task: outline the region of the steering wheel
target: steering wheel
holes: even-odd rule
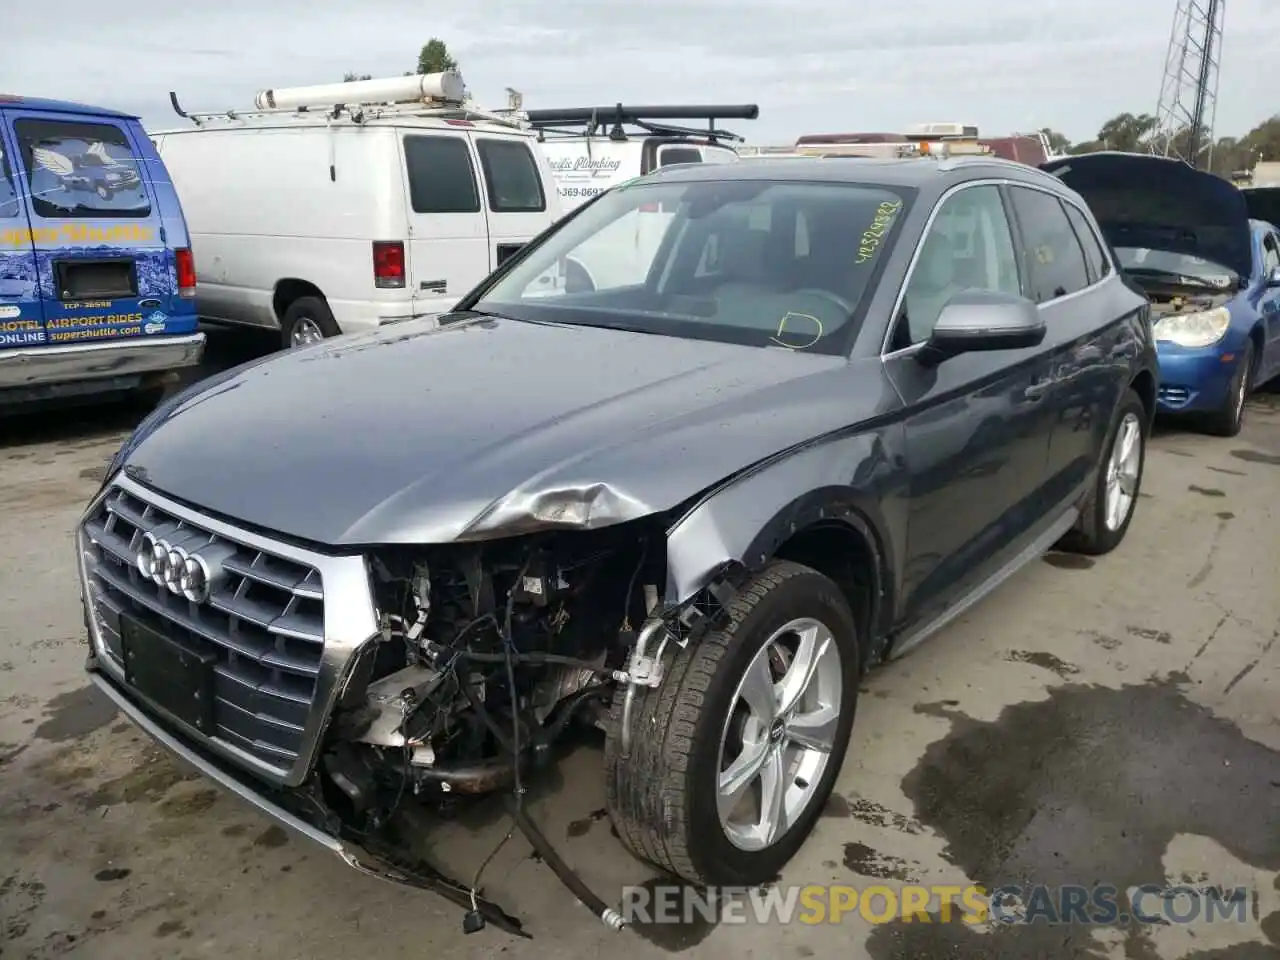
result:
[[[836,294],[827,290],[816,288],[803,288],[792,292],[794,296],[807,295],[815,296],[826,300],[838,306],[844,313],[846,317],[854,312],[854,306],[843,298]]]

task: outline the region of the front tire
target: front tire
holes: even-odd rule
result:
[[[775,562],[751,579],[730,606],[727,625],[677,653],[658,689],[637,689],[631,717],[630,756],[623,755],[620,734],[625,685],[615,695],[605,750],[607,808],[621,840],[635,856],[693,884],[754,885],[772,881],[805,842],[831,793],[847,749],[855,713],[860,661],[855,620],[839,588],[825,576],[793,562]]]
[[[1083,503],[1079,523],[1060,542],[1058,549],[1094,556],[1106,554],[1115,549],[1124,538],[1135,511],[1143,474],[1150,421],[1141,398],[1130,388],[1122,399],[1103,447],[1094,487]]]
[[[1224,437],[1236,437],[1241,431],[1243,426],[1245,402],[1252,387],[1254,368],[1254,344],[1250,340],[1241,354],[1236,374],[1232,379],[1223,408],[1206,417],[1204,423],[1205,430],[1212,435]]]

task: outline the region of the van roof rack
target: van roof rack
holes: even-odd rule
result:
[[[675,105],[627,106],[620,103],[613,106],[529,110],[524,113],[528,124],[538,131],[541,140],[550,134],[562,137],[594,136],[602,132],[606,125],[611,125],[607,135],[612,141],[628,140],[627,126],[633,127],[643,134],[682,137],[701,137],[713,142],[725,140],[743,142],[745,138],[730,131],[716,128],[716,121],[726,119],[758,119],[759,107],[755,104],[723,105]],[[705,120],[707,125],[703,128],[680,126],[665,122],[673,120]]]
[[[199,127],[218,121],[237,121],[267,118],[282,119],[346,119],[355,124],[386,117],[430,118],[461,121],[488,121],[522,129],[528,129],[521,112],[510,110],[499,112],[478,109],[471,105],[461,73],[452,71],[287,88],[263,89],[256,94],[253,109],[190,113],[181,108],[176,92],[170,91],[170,101],[175,113]]]

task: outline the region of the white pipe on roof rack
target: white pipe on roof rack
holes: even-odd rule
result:
[[[452,70],[445,72],[285,88],[260,90],[254,99],[255,107],[260,110],[283,109],[306,107],[326,107],[338,104],[360,104],[421,102],[427,100],[461,103],[467,93],[461,73]]]

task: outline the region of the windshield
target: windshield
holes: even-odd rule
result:
[[[1235,280],[1235,274],[1228,268],[1198,257],[1159,249],[1120,247],[1115,250],[1122,267],[1130,273],[1156,277],[1174,283],[1194,283],[1216,288],[1230,287]]]
[[[872,279],[895,239],[897,225],[911,198],[906,192],[865,185],[730,180],[675,183],[638,183],[612,190],[563,225],[474,304],[473,310],[526,320],[616,328],[661,335],[828,353],[844,353],[871,291]]]

